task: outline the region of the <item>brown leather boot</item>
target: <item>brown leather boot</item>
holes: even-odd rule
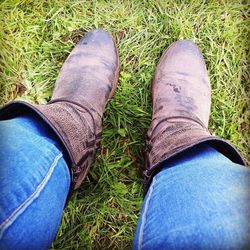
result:
[[[117,51],[115,43],[112,37],[106,32],[102,30],[93,30],[84,36],[70,54],[62,67],[58,77],[51,101],[46,105],[33,105],[25,102],[19,101],[14,102],[7,105],[0,110],[0,120],[8,119],[23,113],[31,111],[39,115],[52,129],[56,134],[62,143],[72,176],[72,189],[76,189],[81,184],[94,160],[96,150],[98,147],[102,130],[101,121],[105,106],[114,93],[117,85],[119,70],[119,63]]]
[[[208,130],[208,126],[211,102],[210,85],[204,60],[199,49],[193,42],[186,40],[182,40],[172,44],[162,55],[158,64],[152,83],[153,115],[151,125],[147,135],[147,168],[144,172],[146,188],[153,176],[161,167],[163,162],[176,156],[189,148],[196,146],[202,143],[207,143],[222,153],[234,162],[244,165],[244,161],[235,147],[223,139],[212,136]]]

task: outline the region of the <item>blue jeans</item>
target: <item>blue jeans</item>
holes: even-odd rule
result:
[[[197,148],[184,153],[177,159],[167,163],[159,173],[154,177],[149,190],[145,198],[140,219],[137,228],[133,245],[133,249],[240,249],[246,248],[250,238],[250,173],[249,169],[233,163],[214,149],[206,145],[202,145]],[[62,216],[70,185],[70,174],[59,143],[49,128],[38,118],[28,115],[0,122],[0,172],[0,249],[48,249],[56,235]]]

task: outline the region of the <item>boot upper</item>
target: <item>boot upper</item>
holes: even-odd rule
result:
[[[83,102],[84,104],[87,102],[102,116],[106,103],[113,93],[117,83],[118,73],[118,58],[115,44],[111,36],[103,30],[98,29],[87,33],[79,42],[72,51],[64,63],[57,78],[55,88],[52,96],[52,100],[63,99],[67,99],[79,103]]]
[[[192,42],[187,40],[182,40],[172,44],[163,54],[158,64],[154,77],[152,85],[153,109],[153,119],[170,118],[179,117],[183,119],[195,118],[204,124],[205,127],[208,127],[209,116],[210,112],[211,101],[210,84],[204,60],[198,46]]]
[[[113,94],[117,86],[119,70],[119,63],[116,45],[111,35],[105,31],[99,29],[88,32],[80,41],[72,51],[63,65],[57,79],[55,88],[50,102],[45,105],[38,105],[20,101],[9,103],[0,110],[0,120],[11,118],[26,112],[35,112],[45,122],[46,122],[55,133],[61,142],[65,156],[71,172],[72,181],[71,190],[76,189],[84,179],[94,161],[97,148],[98,148],[102,131],[102,117],[105,106]]]
[[[147,188],[153,176],[161,167],[166,161],[176,156],[182,152],[201,143],[206,143],[214,147],[235,162],[244,165],[244,161],[234,146],[233,146],[223,139],[212,136],[208,129],[211,101],[211,95],[210,84],[206,67],[203,57],[197,45],[188,40],[181,40],[174,43],[164,52],[159,61],[151,86],[152,90],[153,112],[151,124],[147,134],[146,151],[147,167],[144,173]]]

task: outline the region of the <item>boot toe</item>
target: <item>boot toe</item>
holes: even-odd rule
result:
[[[172,42],[173,48],[173,49],[182,50],[182,51],[185,50],[195,52],[200,52],[199,48],[192,40],[184,39],[185,40],[180,40],[173,43]],[[171,45],[170,46],[172,49]]]
[[[204,77],[206,78],[207,72],[204,59],[201,52],[199,48],[193,41],[189,40],[179,40],[179,41],[172,43],[166,50],[162,56],[159,63],[158,67],[164,72],[170,76],[177,77],[188,75],[199,78]]]
[[[177,57],[178,57],[178,60],[183,60],[184,58],[187,62],[188,63],[192,63],[192,61],[196,59],[197,60],[198,58],[200,62],[201,60],[203,65],[203,57],[201,52],[198,46],[193,41],[189,40],[179,40],[179,41],[172,43],[167,50],[167,52],[168,56]]]
[[[88,45],[88,44],[100,46],[114,46],[114,42],[112,37],[107,31],[100,29],[96,29],[91,31],[90,31],[86,33],[86,35],[82,37],[79,43],[81,45]]]

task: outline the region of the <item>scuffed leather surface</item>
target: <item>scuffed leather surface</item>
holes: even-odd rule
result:
[[[144,172],[144,176],[147,188],[154,173],[158,171],[162,163],[184,151],[201,143],[207,143],[215,147],[233,161],[240,164],[244,164],[244,161],[237,150],[225,140],[212,136],[208,130],[211,101],[210,84],[207,71],[203,57],[198,47],[193,42],[186,40],[181,40],[172,44],[163,54],[158,64],[152,83],[153,115],[151,125],[147,134],[146,150],[147,168]]]
[[[99,145],[102,129],[101,120],[105,106],[113,94],[117,85],[119,70],[119,62],[115,43],[112,37],[106,32],[102,30],[93,30],[84,36],[72,51],[63,65],[58,77],[51,101],[46,105],[35,105],[20,101],[9,103],[0,110],[0,120],[8,119],[20,114],[31,111],[37,113],[52,129],[62,143],[69,165],[72,176],[72,189],[78,188],[87,174],[95,158],[96,151]]]

